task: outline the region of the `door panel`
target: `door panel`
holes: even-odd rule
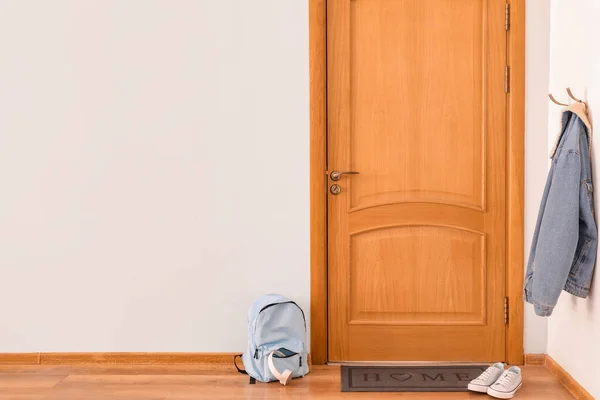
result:
[[[481,118],[484,100],[483,70],[486,47],[483,39],[484,1],[459,1],[355,0],[350,2],[349,72],[350,76],[350,147],[367,153],[353,159],[355,169],[372,172],[373,179],[356,180],[352,193],[351,206],[357,208],[411,201],[457,204],[483,209],[483,126]],[[449,168],[456,169],[461,173],[444,174]]]
[[[504,359],[504,324],[503,320],[505,231],[505,114],[504,69],[506,62],[506,33],[504,27],[504,0],[329,0],[328,5],[328,163],[330,170],[361,172],[357,175],[343,175],[338,182],[342,192],[329,195],[328,208],[328,279],[329,361],[421,360],[426,361],[488,361]]]
[[[349,324],[370,324],[374,322],[390,325],[411,325],[415,323],[432,325],[453,323],[481,325],[485,322],[484,264],[484,237],[481,233],[440,226],[397,226],[358,233],[350,237],[350,313]],[[411,266],[422,265],[428,268],[403,268],[401,275],[393,266]]]

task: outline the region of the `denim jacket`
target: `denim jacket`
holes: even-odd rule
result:
[[[591,166],[590,148],[592,129],[586,114],[584,104],[576,103],[566,108],[562,116],[562,128],[551,155],[552,162],[542,199],[532,243],[524,285],[524,300],[534,305],[535,313],[540,316],[550,316],[558,300],[562,289],[578,297],[587,297],[592,278],[598,245],[598,233],[595,220]]]

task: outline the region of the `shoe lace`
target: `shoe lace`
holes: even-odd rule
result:
[[[510,382],[512,378],[513,373],[507,371],[502,375],[496,383],[496,384],[501,386],[504,388],[508,387],[507,386]]]
[[[492,375],[492,374],[496,368],[494,367],[489,367],[481,374],[480,378],[485,380],[486,379],[490,378]]]

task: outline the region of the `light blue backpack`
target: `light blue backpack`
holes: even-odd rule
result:
[[[261,297],[255,301],[248,313],[248,347],[246,352],[241,356],[245,367],[245,371],[236,366],[239,372],[246,373],[250,376],[250,384],[258,380],[263,382],[278,381],[285,385],[293,378],[302,377],[308,373],[309,369],[307,360],[306,335],[306,322],[303,310],[293,301],[283,296],[275,294],[269,294]]]

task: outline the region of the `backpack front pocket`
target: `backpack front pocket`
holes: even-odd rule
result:
[[[274,366],[279,373],[282,374],[287,370],[292,371],[292,377],[297,378],[303,376],[305,369],[304,367],[306,362],[301,353],[285,352],[289,355],[278,355],[279,351],[276,351],[273,356],[273,362]],[[269,359],[268,354],[263,357],[264,366],[264,370],[268,375],[269,381],[276,381],[278,380],[269,368],[268,359]],[[286,348],[281,350],[287,350]]]

